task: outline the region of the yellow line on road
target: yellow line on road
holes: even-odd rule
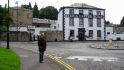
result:
[[[48,54],[45,55],[45,56],[50,59],[51,59],[56,62],[60,64],[65,67],[65,70],[77,70],[75,68],[70,65],[66,63],[61,60],[60,59]],[[19,48],[31,51],[36,53],[40,53],[38,51],[31,49],[28,48],[16,47]]]

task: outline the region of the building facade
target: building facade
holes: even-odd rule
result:
[[[39,32],[46,31],[58,31],[58,25],[57,20],[53,20],[45,19],[33,18],[33,24],[31,25],[35,28],[33,28],[35,32],[34,33],[35,35],[39,35],[41,33]]]
[[[110,27],[107,26],[105,27],[106,31],[106,40],[110,40],[110,39],[119,41],[120,40],[124,40],[124,27],[120,27],[110,26],[112,27],[108,26]]]
[[[62,30],[63,32],[63,40],[69,40],[70,37],[73,37],[73,40],[82,40],[80,41],[85,40],[105,40],[105,26],[104,28],[105,20],[105,9],[103,9],[95,7],[82,3],[76,3],[74,4],[73,4],[69,6],[61,7],[59,11],[58,18],[59,30]]]

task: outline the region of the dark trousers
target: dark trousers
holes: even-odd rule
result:
[[[45,50],[41,50],[40,52],[39,50],[39,61],[42,62],[43,61],[44,51]]]

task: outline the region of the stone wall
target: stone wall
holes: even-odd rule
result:
[[[44,32],[47,37],[47,41],[63,41],[63,32],[61,31],[46,31]],[[42,33],[44,31],[39,32]]]
[[[19,33],[17,34],[18,33],[16,32],[11,32],[10,31],[9,36],[10,41],[30,41],[30,35],[26,32],[18,32]],[[0,36],[0,40],[4,41],[8,40],[7,39],[6,33],[7,34],[6,32],[2,32]],[[18,36],[18,40],[17,37],[17,36],[18,35]]]
[[[11,23],[12,25],[22,27],[23,26],[24,27],[25,26],[26,27],[30,25],[32,25],[32,19],[33,15],[32,10],[30,10],[23,8],[17,7],[19,8],[16,7],[14,7],[10,9],[10,13],[11,15],[10,16],[12,17],[13,23]]]

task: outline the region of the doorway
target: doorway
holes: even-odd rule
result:
[[[85,28],[78,28],[78,40],[80,41],[84,41],[85,39]]]

